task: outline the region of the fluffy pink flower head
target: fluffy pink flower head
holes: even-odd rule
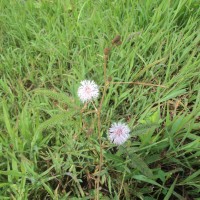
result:
[[[99,94],[99,90],[98,86],[94,81],[88,80],[84,80],[80,82],[82,83],[81,84],[79,88],[78,89],[78,96],[83,103],[88,102],[92,100],[97,98]]]
[[[111,142],[117,145],[120,145],[124,143],[129,137],[130,130],[128,126],[126,124],[119,122],[118,123],[114,123],[112,124],[110,130],[109,128],[109,133],[108,137]]]

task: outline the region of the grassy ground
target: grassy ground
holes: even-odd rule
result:
[[[8,0],[0,0],[0,138],[0,199],[14,199],[18,200],[33,199],[94,199],[142,199],[147,200],[162,199],[199,199],[200,189],[200,78],[200,58],[199,54],[200,42],[200,30],[199,26],[200,12],[198,0],[160,0],[94,1],[46,0],[42,1]],[[110,46],[112,39],[117,35],[121,35],[122,44],[111,50],[107,67],[107,77],[112,78],[103,102],[101,112],[101,145],[99,145],[97,119],[96,114],[90,111],[94,108],[89,104],[85,111],[81,112],[83,106],[77,96],[77,89],[82,79],[93,79],[104,91],[103,49]],[[131,129],[131,137],[124,145],[117,147],[109,142],[107,138],[107,131],[111,123],[120,120],[127,123]],[[160,85],[165,87],[158,87],[140,84],[115,84],[111,82],[131,82],[136,81]],[[103,152],[103,161],[100,173],[100,188],[98,183],[100,148]],[[99,105],[100,97],[94,104]]]

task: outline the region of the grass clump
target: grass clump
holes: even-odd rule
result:
[[[14,1],[0,0],[0,7],[1,11],[0,18],[0,131],[0,199],[135,199],[153,200],[158,199],[198,199],[200,191],[200,85],[199,72],[200,68],[199,45],[199,18],[200,13],[198,2],[193,0],[167,1],[135,1],[129,0],[123,3],[116,1],[70,1],[66,0],[50,1]],[[114,145],[107,138],[108,129],[113,122],[121,120],[129,125],[131,131],[129,139],[123,144],[119,146]],[[84,79],[94,80],[99,85],[100,97],[92,103],[82,104],[77,95],[77,91],[80,83]]]

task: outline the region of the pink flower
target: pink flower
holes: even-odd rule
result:
[[[117,145],[120,145],[124,143],[129,137],[130,130],[128,126],[126,124],[119,122],[118,123],[114,123],[112,124],[110,130],[109,128],[109,133],[108,137],[111,142]]]
[[[98,86],[94,81],[88,80],[84,80],[80,82],[82,83],[81,84],[79,88],[78,89],[78,96],[83,103],[88,102],[94,99],[98,98],[99,94],[99,90]]]

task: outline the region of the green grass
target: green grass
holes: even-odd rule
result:
[[[82,79],[93,79],[103,91],[104,82],[103,65],[103,49],[109,47],[113,38],[120,33],[122,40],[122,44],[111,51],[107,68],[107,75],[115,82],[127,82],[136,81],[166,86],[165,88],[130,84],[110,84],[103,103],[101,113],[103,153],[103,163],[100,180],[100,199],[139,199],[144,200],[167,199],[199,199],[200,189],[200,56],[200,30],[199,26],[200,10],[198,0],[160,0],[156,1],[148,0],[105,1],[46,0],[42,1],[8,0],[0,0],[0,155],[0,199],[14,199],[18,200],[33,199],[92,199],[96,195],[95,182],[98,171],[100,148],[98,137],[97,119],[95,114],[86,112],[92,109],[92,105],[88,105],[88,110],[81,114],[80,110],[83,106],[77,96],[77,89]],[[127,122],[132,131],[131,137],[124,145],[117,147],[109,142],[107,138],[107,131],[111,123],[120,120]],[[99,106],[99,100],[94,103]]]

